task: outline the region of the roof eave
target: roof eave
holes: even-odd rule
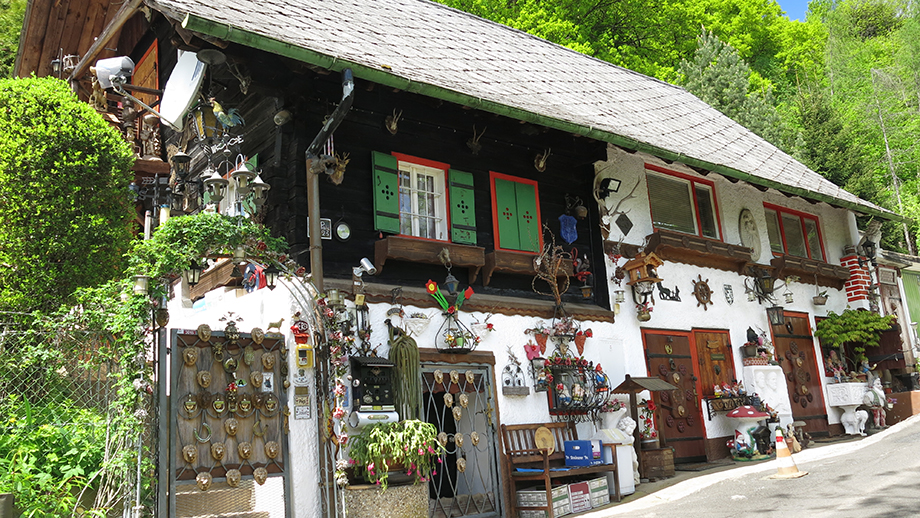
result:
[[[709,170],[725,176],[786,193],[813,199],[860,213],[898,222],[910,222],[910,219],[898,214],[758,177],[724,165],[711,163],[642,142],[610,132],[538,114],[475,97],[432,84],[414,81],[400,76],[391,70],[380,69],[321,53],[223,23],[219,23],[188,12],[182,20],[182,28],[216,38],[272,53],[337,72],[350,67],[356,77],[394,88],[431,97],[571,133],[610,143],[628,149],[645,152],[666,159]]]

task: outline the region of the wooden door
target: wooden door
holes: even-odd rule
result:
[[[727,331],[701,330],[694,330],[694,340],[696,344],[701,392],[702,396],[714,396],[714,387],[717,383],[720,387],[726,383],[730,385],[737,379],[735,372],[729,335]]]
[[[656,376],[678,387],[676,390],[655,393],[655,399],[659,406],[657,427],[663,444],[674,448],[675,462],[700,462],[706,460],[705,441],[705,433],[697,390],[698,372],[694,358],[694,348],[691,342],[691,335],[687,332],[646,330],[642,333],[650,376]]]
[[[818,372],[814,342],[806,314],[786,312],[785,317],[785,324],[771,326],[776,357],[784,372],[794,420],[806,422],[805,430],[814,435],[828,435],[828,422],[822,392],[822,372]]]

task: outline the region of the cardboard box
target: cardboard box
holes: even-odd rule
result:
[[[518,514],[519,518],[548,518],[548,512],[541,510],[520,510]],[[554,516],[559,517],[571,514],[571,510],[570,505],[566,504],[562,506],[554,507]]]
[[[590,488],[588,482],[576,482],[568,485],[569,498],[573,514],[574,513],[583,512],[592,509]]]
[[[565,462],[566,466],[589,466],[603,463],[601,456],[601,441],[597,440],[593,441],[585,440],[577,440],[573,441],[564,441]]]
[[[610,502],[609,498],[609,494],[605,493],[603,494],[592,492],[591,497],[592,508],[596,508],[601,507],[606,505]]]
[[[591,494],[592,493],[602,492],[606,493],[608,489],[608,482],[606,476],[602,476],[597,478],[589,480],[588,482]]]

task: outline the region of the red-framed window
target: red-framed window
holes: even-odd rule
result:
[[[767,225],[767,229],[773,255],[788,255],[822,261],[826,260],[824,251],[822,235],[818,218],[813,215],[774,205],[765,203],[764,206]]]
[[[542,233],[538,186],[536,181],[490,171],[490,179],[492,202],[494,245],[496,249],[538,253],[542,248]]]
[[[473,174],[452,169],[449,164],[395,152],[391,154],[372,152],[375,223],[375,229],[385,232],[426,239],[476,245],[476,233]]]
[[[722,240],[722,236],[714,183],[650,164],[645,164],[651,214],[654,227],[715,239]]]

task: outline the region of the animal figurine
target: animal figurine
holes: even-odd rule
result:
[[[280,332],[280,328],[283,323],[286,319],[282,318],[278,321],[269,323],[267,327],[266,332],[270,332],[273,328],[274,329],[278,332]]]
[[[217,102],[215,98],[210,98],[210,102],[212,103],[212,109],[216,119],[221,125],[223,130],[227,131],[228,128],[239,125],[244,125],[245,123],[243,118],[235,108],[230,109],[225,111],[223,107]]]

